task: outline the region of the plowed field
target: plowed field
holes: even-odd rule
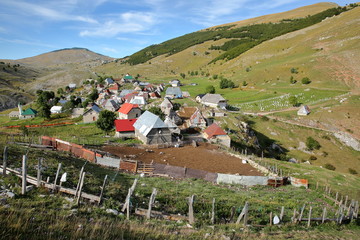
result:
[[[234,174],[253,176],[263,176],[259,171],[248,164],[243,164],[241,159],[229,155],[217,149],[217,147],[213,145],[204,143],[197,147],[187,146],[176,148],[165,148],[161,149],[149,148],[143,148],[116,146],[107,146],[103,147],[103,150],[111,153],[119,157],[124,158],[141,161],[145,163],[151,163],[152,161],[158,163],[203,170],[210,172]]]

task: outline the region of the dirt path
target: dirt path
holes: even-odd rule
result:
[[[262,176],[263,174],[248,164],[243,164],[241,159],[229,155],[217,149],[217,146],[209,144],[203,143],[198,147],[186,146],[179,148],[151,149],[153,152],[146,151],[146,149],[132,147],[114,146],[105,146],[102,150],[109,152],[122,158],[127,158],[141,161],[147,163],[155,162],[158,163],[203,170],[211,172],[235,174],[251,176]]]

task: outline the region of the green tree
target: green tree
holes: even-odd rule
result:
[[[41,105],[38,113],[40,117],[42,117],[48,119],[49,119],[51,115],[50,106],[46,104],[45,105]]]
[[[98,98],[99,94],[98,96],[98,93],[96,89],[93,89],[91,93],[87,96],[89,100],[93,102],[94,101]]]
[[[161,108],[157,107],[154,106],[154,107],[149,108],[148,111],[160,117],[160,119],[164,121],[165,119],[165,115],[161,110]]]
[[[307,137],[306,142],[306,146],[309,150],[313,150],[316,149],[316,150],[320,149],[321,146],[319,142],[318,141],[311,137]]]
[[[180,73],[180,76],[184,79],[186,77],[185,73]]]
[[[215,92],[215,87],[213,85],[209,85],[208,87],[207,85],[205,92],[208,93],[214,94]]]
[[[64,94],[64,92],[63,88],[58,88],[57,93],[59,95],[60,95]]]
[[[100,112],[98,120],[96,122],[96,126],[105,132],[106,135],[112,130],[114,126],[114,122],[116,118],[116,114],[113,112],[108,110],[104,110]]]
[[[307,84],[311,83],[310,79],[308,77],[304,77],[304,79],[303,77],[301,81],[302,83],[303,84]]]
[[[298,106],[299,102],[298,104],[298,100],[296,96],[290,96],[288,100],[291,105],[295,107]]]

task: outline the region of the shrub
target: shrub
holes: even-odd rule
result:
[[[320,149],[321,146],[320,143],[313,138],[312,137],[308,137],[306,140],[306,146],[309,150]]]
[[[205,92],[207,93],[214,94],[215,92],[215,87],[213,85],[209,85],[208,87],[207,85]]]
[[[330,140],[330,137],[327,135],[323,135],[322,138],[328,140]]]
[[[350,168],[348,169],[349,173],[355,175],[359,173],[354,169]]]
[[[307,77],[305,77],[301,80],[302,84],[307,84],[311,83],[310,79]]]
[[[290,72],[294,74],[297,74],[298,72],[297,68],[291,68]]]
[[[328,163],[323,166],[326,168],[326,169],[334,171],[336,168],[336,167],[331,164]]]
[[[317,157],[313,155],[312,154],[309,158],[309,160],[313,161],[317,160]]]

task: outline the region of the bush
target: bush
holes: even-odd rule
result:
[[[307,77],[305,77],[301,80],[302,84],[307,84],[311,83],[310,79]]]
[[[313,155],[312,154],[309,158],[309,160],[313,161],[317,160],[317,157]]]
[[[306,146],[309,150],[313,150],[316,149],[316,150],[320,149],[321,146],[320,143],[313,138],[312,137],[308,137],[306,140]]]
[[[355,175],[359,173],[354,169],[350,168],[348,169],[349,173]]]
[[[205,92],[207,93],[214,94],[215,92],[215,87],[213,85],[209,85],[208,87],[207,85]]]
[[[328,163],[323,166],[326,168],[326,169],[334,171],[336,168],[336,167],[331,164]]]

